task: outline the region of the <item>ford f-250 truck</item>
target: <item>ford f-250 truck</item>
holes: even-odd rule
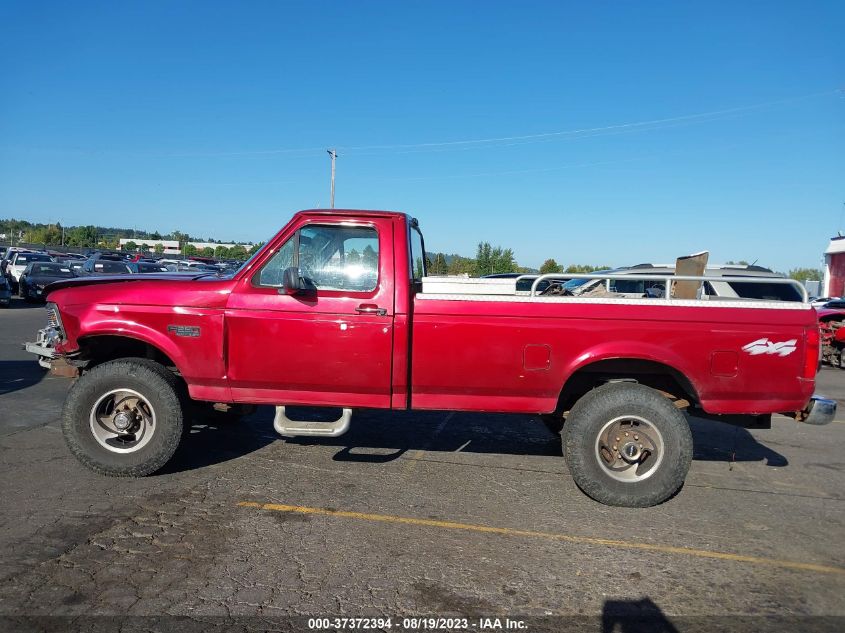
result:
[[[832,420],[836,402],[811,398],[819,359],[819,332],[814,309],[807,303],[745,300],[683,300],[672,298],[672,283],[699,278],[657,277],[668,286],[663,298],[571,297],[553,283],[536,292],[544,277],[535,278],[531,291],[517,291],[515,279],[465,279],[425,277],[424,245],[417,221],[400,212],[316,210],[301,212],[233,275],[91,277],[49,285],[48,325],[27,348],[56,370],[78,377],[69,392],[62,415],[63,432],[70,450],[82,463],[103,475],[142,476],[158,470],[173,456],[183,432],[187,407],[201,401],[237,412],[243,405],[276,405],[275,429],[283,435],[339,435],[348,428],[353,408],[451,410],[539,414],[562,429],[564,455],[576,483],[588,495],[605,504],[648,507],[666,500],[682,486],[693,456],[692,438],[684,409],[699,415],[763,425],[778,411],[816,425]],[[336,422],[291,421],[286,405],[326,406],[344,410]]]

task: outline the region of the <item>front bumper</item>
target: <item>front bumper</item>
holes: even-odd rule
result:
[[[827,425],[835,419],[837,410],[837,401],[819,396],[813,396],[806,407],[796,416],[796,420],[813,425]]]
[[[51,366],[51,361],[56,357],[56,353],[53,348],[37,343],[28,342],[24,344],[24,349],[28,352],[38,355],[38,361],[41,366],[49,369]]]
[[[55,342],[60,336],[56,328],[49,327],[39,330],[35,342],[28,342],[23,345],[25,350],[38,356],[38,361],[41,366],[49,369],[53,360],[58,356],[53,346]]]

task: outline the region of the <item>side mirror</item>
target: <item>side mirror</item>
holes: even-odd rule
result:
[[[283,289],[286,294],[291,295],[297,294],[303,291],[304,287],[303,281],[300,275],[299,269],[296,267],[289,267],[284,270],[283,275]]]

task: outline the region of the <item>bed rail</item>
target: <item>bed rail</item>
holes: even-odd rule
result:
[[[677,281],[714,281],[730,283],[773,283],[781,285],[791,285],[798,291],[803,303],[808,303],[808,293],[802,284],[796,280],[778,277],[708,276],[641,274],[583,273],[549,273],[538,275],[525,274],[515,278],[515,282],[526,279],[534,279],[530,293],[531,297],[537,296],[537,285],[544,280],[568,281],[572,279],[599,280],[659,281],[664,284],[664,297],[655,299],[672,302],[671,283]]]

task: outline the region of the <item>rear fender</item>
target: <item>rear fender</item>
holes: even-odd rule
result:
[[[690,369],[688,362],[668,348],[636,342],[609,342],[595,345],[574,358],[565,368],[562,383],[562,396],[570,380],[578,372],[603,361],[621,360],[646,361],[674,375],[691,397],[698,401],[701,392],[698,385],[692,378],[693,373]]]

